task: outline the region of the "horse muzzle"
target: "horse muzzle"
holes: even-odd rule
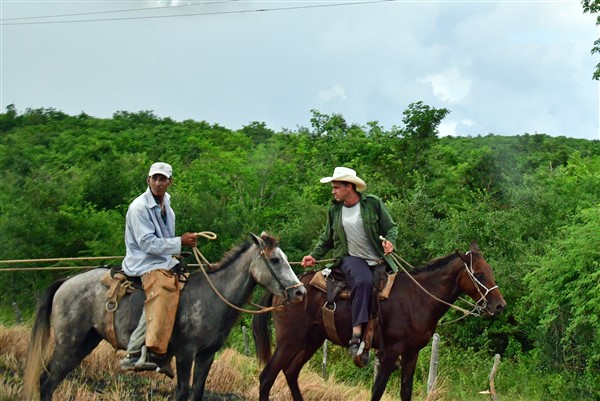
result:
[[[306,295],[306,289],[302,283],[298,283],[300,284],[294,286],[288,287],[286,289],[286,297],[288,302],[294,303],[298,303],[303,301]]]
[[[488,300],[485,310],[486,315],[495,316],[501,315],[504,310],[506,306],[506,302],[501,296],[500,299],[498,299]]]

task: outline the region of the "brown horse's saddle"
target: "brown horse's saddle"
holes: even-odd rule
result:
[[[338,268],[331,269],[327,268],[317,272],[310,281],[310,285],[324,292],[329,294],[333,292],[334,298],[346,300],[350,300],[350,290],[346,288],[347,284],[345,274]],[[373,286],[378,292],[378,296],[380,300],[384,300],[388,298],[397,273],[388,274],[384,267],[380,269],[375,269],[373,277]],[[328,299],[329,302],[334,301]]]
[[[106,329],[107,339],[116,349],[120,346],[116,335],[114,323],[114,315],[118,307],[120,301],[127,295],[138,289],[142,289],[142,283],[140,277],[127,276],[120,266],[104,266],[110,269],[105,273],[101,279],[101,283],[108,287],[106,294],[107,300],[105,306],[107,312],[106,317]],[[180,290],[183,290],[186,280],[190,273],[187,270],[187,265],[180,266],[179,277],[179,284]]]
[[[347,289],[347,283],[345,274],[338,268],[330,269],[328,268],[315,273],[309,284],[327,294],[327,301],[322,307],[323,321],[325,330],[329,338],[335,343],[343,345],[337,333],[335,322],[336,301],[339,299],[346,300],[350,300],[350,290]],[[387,265],[381,264],[373,267],[373,287],[375,291],[373,298],[373,303],[377,304],[380,300],[384,300],[388,298],[397,274],[388,274],[386,270]],[[377,315],[378,307],[373,307],[367,326],[363,333],[364,348],[367,352],[371,347],[374,334],[377,329],[378,316]],[[360,367],[364,367],[364,362],[359,356],[355,356],[354,363]]]

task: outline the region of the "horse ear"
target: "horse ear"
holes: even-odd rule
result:
[[[479,253],[478,245],[477,245],[476,241],[472,241],[470,245],[470,251],[474,253]]]
[[[262,250],[265,248],[266,244],[263,239],[257,236],[253,233],[250,233],[252,237],[255,244]]]

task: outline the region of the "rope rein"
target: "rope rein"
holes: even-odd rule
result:
[[[489,289],[478,280],[474,275],[472,264],[473,260],[472,254],[470,251],[466,253],[470,256],[470,267],[463,259],[463,264],[469,276],[473,282],[477,290],[481,297],[475,304],[465,299],[460,298],[474,309],[470,311],[448,302],[432,294],[419,283],[408,271],[404,266],[405,264],[414,270],[415,269],[411,264],[407,262],[394,252],[390,254],[394,260],[407,275],[418,287],[435,300],[463,313],[462,317],[446,324],[460,320],[470,315],[477,316],[481,316],[487,304],[487,299],[486,297],[490,292],[498,287],[497,285]],[[484,295],[480,290],[480,286],[486,290]],[[382,235],[378,238],[383,241],[387,241]],[[482,305],[478,304],[483,301]]]
[[[251,310],[239,307],[228,300],[222,295],[216,287],[200,261],[201,258],[205,263],[212,271],[213,265],[208,262],[204,256],[198,249],[197,247],[193,247],[192,250],[197,262],[209,285],[215,294],[228,306],[238,311],[253,314],[257,314],[268,313],[274,310],[280,310],[285,306],[281,304],[268,307],[263,307],[259,305],[252,304],[263,309],[258,310]],[[216,234],[214,238],[205,237],[211,239],[216,238]],[[261,256],[265,257],[264,256],[261,251]]]

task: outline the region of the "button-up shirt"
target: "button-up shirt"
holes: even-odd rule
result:
[[[382,200],[374,195],[367,195],[361,194],[360,205],[360,210],[366,234],[373,247],[394,271],[398,271],[398,267],[390,255],[384,255],[384,251],[379,238],[380,235],[384,237],[396,247],[396,241],[398,233],[397,225],[393,220]],[[317,244],[310,255],[318,260],[323,258],[331,249],[332,256],[335,260],[334,265],[339,265],[342,258],[349,255],[346,235],[342,223],[342,213],[343,203],[334,201],[329,209],[327,222],[325,230],[318,240]]]
[[[172,256],[181,253],[181,237],[175,237],[175,214],[170,205],[170,196],[167,192],[162,200],[165,211],[165,220],[161,215],[161,208],[148,188],[143,194],[138,197],[130,204],[126,217],[125,241],[126,249],[126,256],[122,263],[122,267],[126,274],[133,276],[140,276],[149,271],[157,269],[170,269],[178,263]]]

